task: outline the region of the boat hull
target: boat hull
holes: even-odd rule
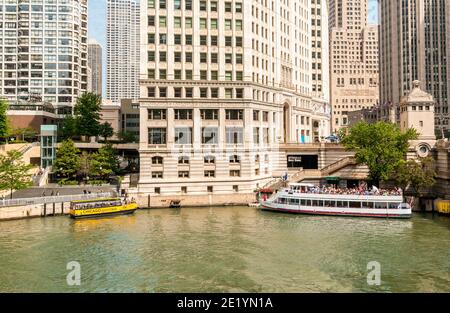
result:
[[[74,219],[96,218],[101,217],[108,216],[123,215],[132,214],[138,209],[138,205],[134,203],[125,205],[113,207],[95,208],[80,210],[70,210],[70,217]]]
[[[262,203],[261,206],[261,210],[268,211],[284,213],[295,214],[315,215],[334,216],[361,217],[389,218],[411,218],[411,210],[380,210],[374,209],[372,210],[368,209],[360,212],[340,210],[337,209],[333,210],[329,210],[321,208],[311,210],[300,208],[278,207]]]

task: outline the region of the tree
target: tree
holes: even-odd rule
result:
[[[369,178],[374,185],[379,185],[380,181],[389,179],[393,171],[405,157],[409,146],[409,140],[413,140],[419,137],[415,129],[409,129],[403,133],[396,124],[384,122],[378,122],[373,124],[369,124],[365,122],[360,122],[348,130],[349,133],[341,132],[342,143],[347,150],[351,150],[355,152],[355,158],[358,164],[364,164],[368,166],[369,170]]]
[[[31,139],[36,137],[37,133],[33,128],[29,127],[25,128],[21,128],[15,129],[11,132],[11,134],[21,138],[22,141],[24,141],[27,139]]]
[[[0,139],[4,139],[6,142],[10,132],[10,128],[9,123],[7,116],[8,105],[5,101],[0,99]]]
[[[92,154],[91,161],[91,171],[92,175],[100,177],[105,178],[116,171],[119,167],[119,161],[117,157],[115,149],[113,148],[111,144],[107,144],[100,148],[97,153]]]
[[[110,123],[106,122],[104,122],[104,123],[100,125],[100,135],[105,138],[105,142],[107,142],[107,139],[113,136],[114,132],[114,130]]]
[[[8,151],[6,155],[0,155],[0,190],[8,190],[12,193],[10,194],[11,200],[13,196],[12,194],[14,190],[19,190],[27,188],[32,185],[32,181],[31,176],[29,172],[34,166],[30,164],[25,164],[22,160],[22,154],[16,150],[12,150]]]
[[[100,119],[101,101],[101,97],[93,93],[89,92],[84,94],[78,98],[74,108],[75,120],[76,118],[77,133],[82,136],[90,137],[99,135],[100,127]]]
[[[131,132],[127,131],[123,131],[119,133],[118,132],[118,137],[120,141],[127,143],[136,142],[137,140],[137,138],[135,134]]]
[[[55,173],[64,178],[69,178],[75,176],[80,167],[81,163],[80,157],[79,155],[80,151],[74,144],[72,140],[69,139],[62,142],[60,147],[58,149],[56,154],[56,158],[53,164],[53,168],[55,171]]]
[[[64,140],[73,138],[74,137],[78,135],[77,130],[77,123],[75,118],[71,115],[66,115],[63,120],[60,128],[59,137]]]
[[[434,161],[432,157],[427,157],[425,158],[420,158],[417,160],[409,160],[407,161],[403,160],[398,164],[392,177],[401,188],[405,191],[409,189],[412,191],[413,195],[420,197],[422,189],[434,186],[436,173],[434,169],[435,165]]]

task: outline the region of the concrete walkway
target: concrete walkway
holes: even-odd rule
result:
[[[14,192],[13,195],[13,199],[28,198],[41,197],[45,191],[45,196],[51,196],[52,192],[54,196],[58,191],[60,196],[68,195],[72,195],[83,194],[84,190],[89,191],[92,193],[104,192],[117,191],[116,186],[67,186],[50,185],[43,187],[34,187]]]

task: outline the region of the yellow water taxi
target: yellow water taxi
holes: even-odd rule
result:
[[[98,199],[83,200],[77,201],[72,201],[70,204],[70,209],[69,213],[72,218],[85,218],[105,216],[127,214],[132,214],[138,209],[138,205],[133,201],[123,201],[119,198],[100,198]]]

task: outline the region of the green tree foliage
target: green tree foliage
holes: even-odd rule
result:
[[[127,131],[123,131],[119,133],[118,132],[118,136],[119,140],[125,143],[132,143],[137,141],[137,138],[135,134],[131,132]]]
[[[108,141],[108,138],[112,137],[114,133],[114,130],[110,123],[106,122],[104,122],[104,123],[100,125],[100,134],[103,138],[104,136],[105,141]]]
[[[11,132],[11,135],[17,136],[19,138],[23,141],[30,139],[34,139],[32,138],[36,137],[37,133],[33,128],[29,127],[25,128],[21,128],[15,129]]]
[[[11,150],[13,151],[8,151],[6,155],[0,155],[0,190],[9,190],[11,193],[11,200],[12,198],[12,192],[15,190],[19,190],[27,188],[32,185],[32,180],[29,171],[34,167],[29,164],[25,164],[22,160],[22,154],[16,150]]]
[[[101,97],[93,93],[86,93],[77,99],[77,102],[74,108],[74,113],[76,121],[77,131],[78,135],[90,137],[93,136],[98,136],[100,131],[100,119],[101,101]]]
[[[71,115],[66,115],[63,120],[60,128],[59,129],[59,137],[63,140],[70,139],[78,135],[77,128],[77,123],[75,118]]]
[[[7,116],[8,105],[6,101],[0,99],[0,139],[7,141],[8,135],[9,137],[10,129],[9,122]]]
[[[53,168],[55,172],[60,176],[66,178],[70,178],[75,176],[81,165],[80,152],[78,148],[76,148],[72,140],[69,139],[61,143],[61,145],[58,149],[56,154],[56,158],[53,164]]]
[[[425,158],[420,158],[417,160],[409,160],[407,161],[403,160],[399,162],[392,177],[400,187],[404,190],[410,190],[414,196],[421,196],[421,192],[424,188],[428,188],[434,186],[436,174],[435,169],[435,163],[432,157],[427,157]]]
[[[378,122],[373,124],[369,124],[365,122],[361,122],[349,129],[348,133],[341,132],[342,143],[346,149],[354,151],[356,160],[360,164],[364,164],[368,166],[369,170],[369,178],[376,186],[381,181],[388,180],[394,170],[405,157],[409,146],[409,140],[415,140],[418,136],[416,130],[410,129],[403,133],[396,124],[384,122]]]
[[[113,148],[111,144],[106,144],[95,153],[91,157],[91,173],[93,176],[105,178],[118,170],[119,164],[115,149]]]

